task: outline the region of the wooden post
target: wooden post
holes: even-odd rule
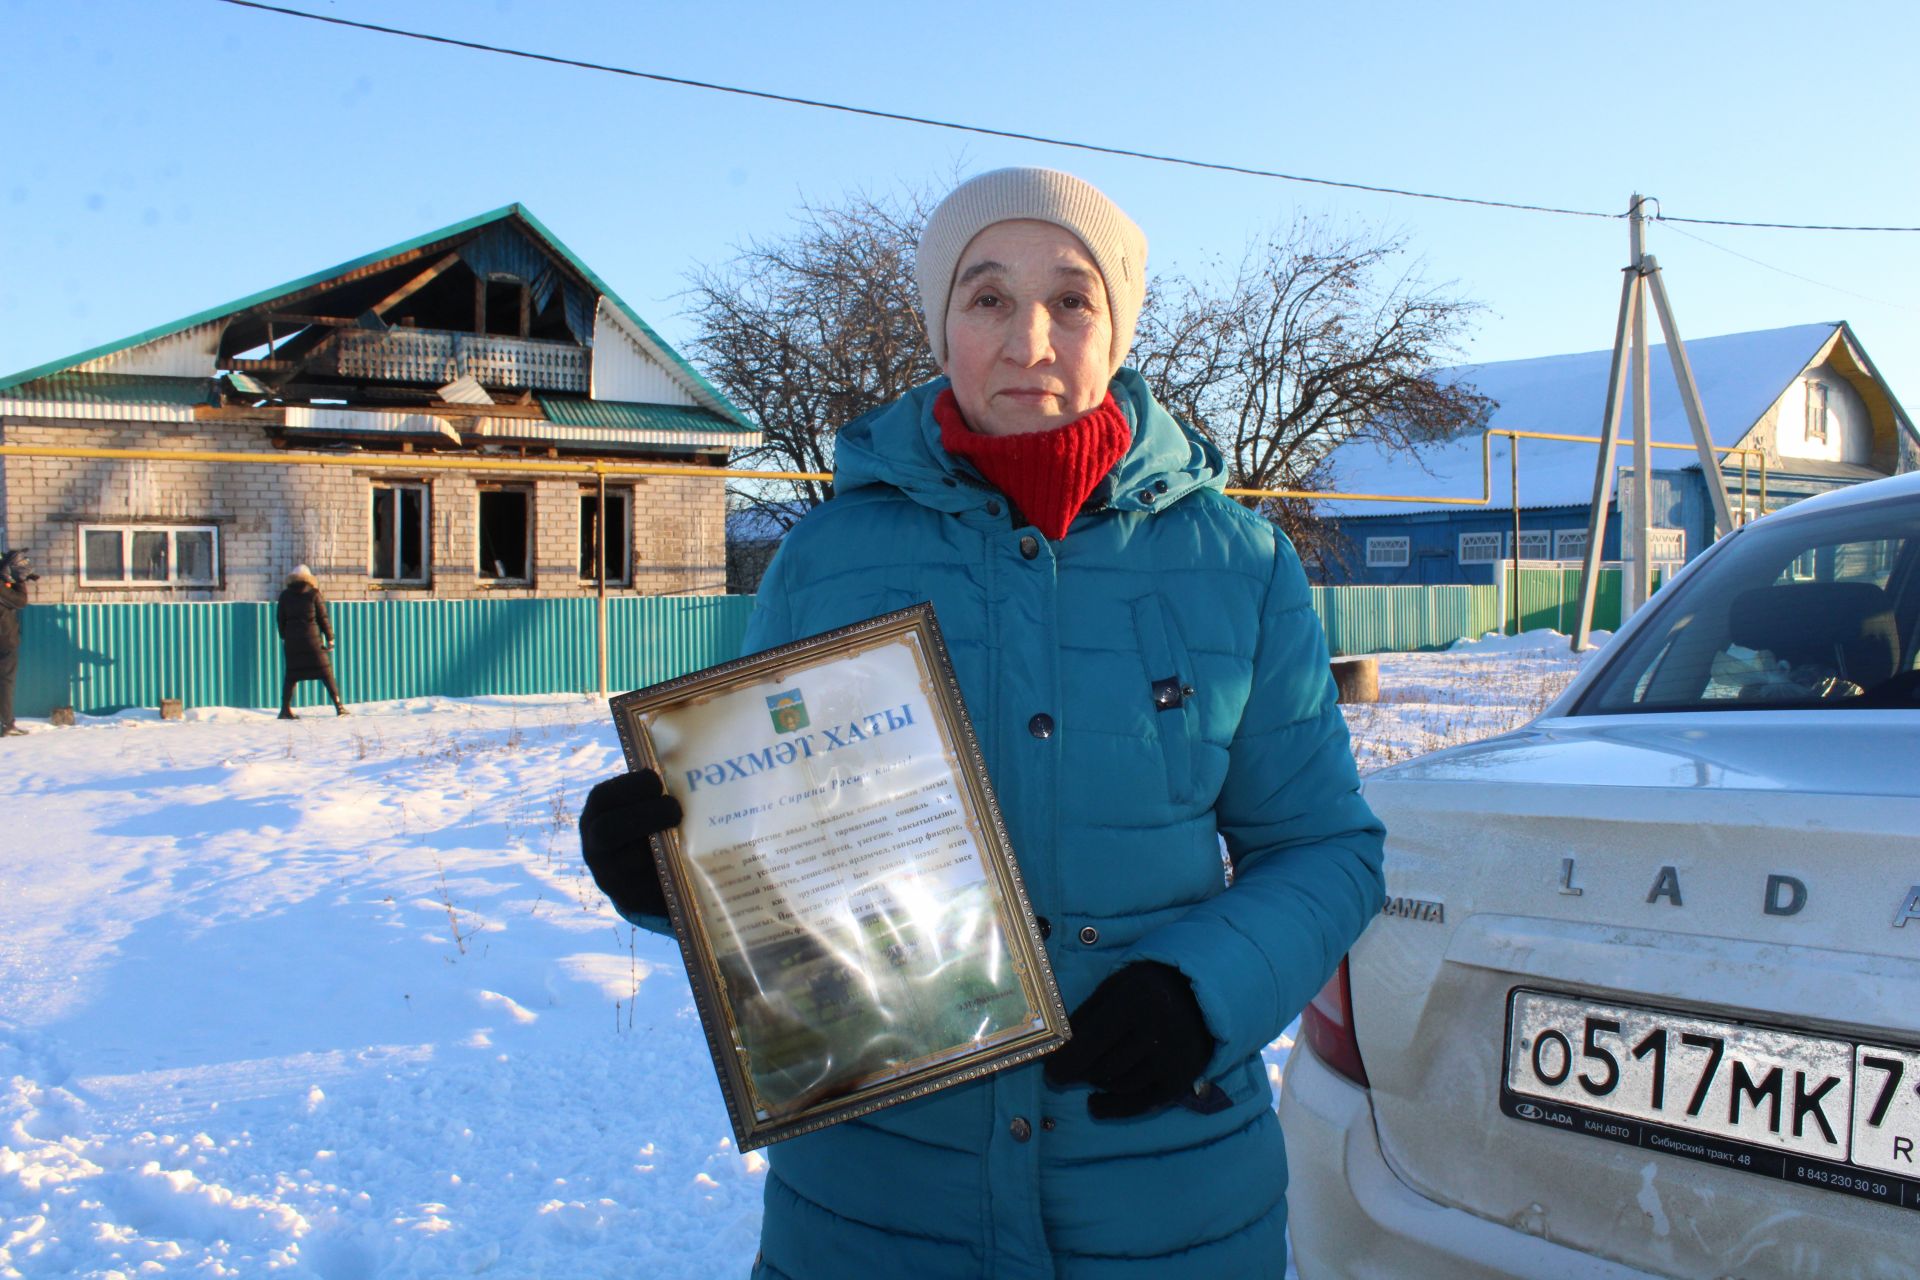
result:
[[[417,275],[369,308],[369,313],[382,319],[387,312],[433,281],[459,261],[459,253],[453,252],[443,256]]]
[[[1651,395],[1650,361],[1645,302],[1645,278],[1646,272],[1644,199],[1635,192],[1630,211],[1630,234],[1631,256],[1637,298],[1632,335],[1632,397],[1634,426],[1632,511],[1630,557],[1630,578],[1623,601],[1623,622],[1645,605],[1649,595],[1651,493]]]
[[[1375,656],[1335,658],[1329,663],[1336,686],[1338,703],[1377,703],[1379,694],[1378,660]]]
[[[597,500],[594,528],[594,545],[596,588],[596,641],[599,693],[603,700],[609,696],[608,612],[606,589],[606,546],[605,529],[607,518],[607,502],[606,477],[603,463],[596,460]]]
[[[1512,634],[1518,636],[1521,632],[1521,518],[1519,493],[1518,436],[1509,437],[1511,474],[1512,519],[1513,526],[1511,610],[1513,627]]]
[[[1716,539],[1732,531],[1733,520],[1719,461],[1714,454],[1704,406],[1700,398],[1687,354],[1676,325],[1657,263],[1651,254],[1645,259],[1650,269],[1646,277],[1667,346],[1682,402],[1688,417],[1714,514]]]
[[[1570,648],[1577,653],[1585,648],[1589,638],[1606,526],[1606,514],[1613,492],[1613,456],[1617,440],[1625,370],[1626,343],[1638,305],[1637,278],[1631,266],[1624,271],[1599,452],[1589,514],[1587,544],[1583,558],[1580,610]]]

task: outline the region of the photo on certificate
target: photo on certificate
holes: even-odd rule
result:
[[[655,838],[655,859],[741,1151],[762,1146],[1039,1056],[1066,1042],[1067,1020],[931,606],[923,604],[615,698],[611,705],[629,767],[655,769],[685,811],[680,827]]]

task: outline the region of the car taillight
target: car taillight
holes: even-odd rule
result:
[[[1351,987],[1347,960],[1343,958],[1335,973],[1302,1013],[1302,1029],[1305,1042],[1322,1062],[1361,1088],[1370,1086],[1355,1034],[1353,1021]]]

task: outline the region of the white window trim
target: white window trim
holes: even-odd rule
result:
[[[431,513],[432,489],[427,483],[418,481],[373,479],[368,488],[368,577],[373,582],[407,585],[420,585],[430,581],[432,569]],[[373,494],[381,488],[397,491],[409,489],[420,492],[420,530],[421,556],[420,574],[415,577],[405,577],[379,572],[382,567],[374,564],[376,538],[373,523]],[[400,541],[398,532],[401,504],[397,498],[393,505],[394,535],[391,544],[397,570],[400,553]]]
[[[1543,561],[1551,559],[1551,534],[1548,530],[1522,528],[1521,533],[1521,559],[1531,561]],[[1507,552],[1507,558],[1511,559],[1514,551],[1512,531],[1506,531],[1504,541]],[[1537,550],[1538,555],[1527,551],[1530,546]]]
[[[1653,529],[1649,531],[1648,554],[1651,561],[1682,562],[1686,559],[1686,537],[1684,529]]]
[[[219,525],[210,524],[178,524],[90,522],[77,525],[76,544],[79,580],[81,587],[138,590],[181,588],[218,588],[221,583],[221,541]],[[132,560],[132,538],[135,533],[161,532],[168,534],[168,577],[164,580],[136,579],[129,576]],[[88,574],[86,550],[87,534],[117,531],[121,535],[123,576],[115,579],[94,578]],[[204,579],[180,578],[177,536],[182,533],[205,533],[211,535],[212,550],[210,576]]]
[[[1404,568],[1410,565],[1410,535],[1389,537],[1368,537],[1366,541],[1366,567],[1371,568]]]
[[[1557,560],[1584,560],[1588,537],[1588,531],[1584,529],[1558,529],[1553,532],[1553,558]]]
[[[1463,532],[1458,535],[1457,554],[1459,564],[1493,564],[1501,559],[1502,538],[1500,532]],[[1468,547],[1470,541],[1485,549],[1486,553],[1469,556]]]

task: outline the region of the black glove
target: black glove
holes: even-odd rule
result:
[[[1054,1085],[1085,1081],[1096,1089],[1088,1098],[1088,1114],[1097,1119],[1129,1118],[1180,1100],[1192,1090],[1216,1048],[1188,979],[1176,969],[1155,961],[1130,963],[1107,977],[1071,1015],[1072,1040],[1046,1058],[1045,1077]]]
[[[683,812],[676,798],[665,794],[660,776],[648,769],[608,778],[591,788],[579,820],[583,857],[597,885],[613,902],[617,909],[628,915],[666,916],[668,911],[649,844],[652,835],[679,825]]]

